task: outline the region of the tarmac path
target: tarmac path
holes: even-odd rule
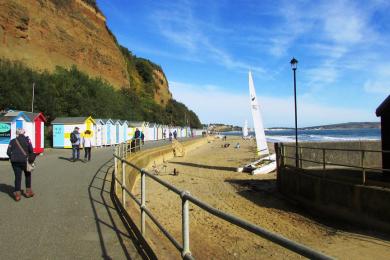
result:
[[[142,259],[146,258],[141,251],[136,240],[124,226],[110,198],[111,173],[113,165],[113,147],[106,148],[93,148],[92,153],[92,160],[88,162],[70,162],[69,158],[72,152],[68,149],[50,149],[37,158],[37,168],[32,174],[32,188],[35,193],[33,198],[22,197],[21,201],[15,202],[12,196],[14,181],[14,174],[9,161],[0,161],[0,259],[126,259]],[[144,149],[167,144],[167,141],[145,143]],[[82,150],[79,158],[84,158]],[[23,176],[22,189],[25,189]]]

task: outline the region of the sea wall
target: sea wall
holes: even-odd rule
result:
[[[378,230],[385,230],[390,233],[390,189],[372,186],[359,185],[332,179],[323,178],[304,173],[304,171],[290,167],[279,167],[278,172],[278,183],[280,192],[293,201],[298,202],[300,206],[304,207],[316,215],[334,217],[340,219],[366,227]]]
[[[153,164],[160,165],[166,161],[174,157],[172,146],[171,144],[163,146],[154,148],[142,151],[128,155],[127,160],[137,167],[146,169],[150,168]],[[130,166],[126,166],[126,186],[131,192],[136,185],[140,177],[140,172],[134,168]],[[180,142],[183,146],[186,153],[199,147],[207,142],[207,138],[196,138]],[[119,166],[118,168],[119,178],[123,177],[122,176],[122,168]]]
[[[301,158],[306,160],[318,162],[318,163],[302,161],[302,167],[306,168],[307,167],[320,166],[324,158],[321,148],[330,149],[340,149],[363,150],[368,150],[381,151],[381,141],[350,141],[348,142],[301,142],[297,145],[300,147],[305,147],[320,148],[318,149],[311,149],[303,148],[298,150]],[[362,151],[349,151],[327,150],[325,152],[325,161],[328,163],[341,164],[360,167],[362,164]],[[378,152],[369,152],[365,151],[363,162],[365,167],[380,168],[382,167],[382,154]],[[287,147],[284,150],[284,154],[289,157],[295,157],[295,143],[286,143]],[[290,158],[285,160],[285,164],[291,166],[295,165],[295,160]]]

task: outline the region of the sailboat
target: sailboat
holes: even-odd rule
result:
[[[249,82],[250,102],[253,120],[255,132],[256,141],[256,145],[257,155],[263,157],[258,160],[244,166],[242,171],[249,172],[252,174],[265,174],[274,171],[276,168],[276,154],[270,154],[268,148],[263,125],[260,108],[256,95],[255,90],[253,79],[251,71],[249,71]]]
[[[243,139],[248,139],[250,138],[248,134],[248,123],[246,119],[244,125],[242,132],[243,135]]]

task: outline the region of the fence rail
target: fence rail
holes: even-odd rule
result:
[[[356,169],[362,173],[361,180],[362,184],[366,186],[367,175],[367,171],[380,172],[389,172],[390,174],[390,169],[386,169],[374,167],[366,166],[364,162],[367,154],[370,153],[390,153],[390,151],[383,150],[357,149],[326,148],[313,147],[303,146],[298,146],[299,153],[297,154],[291,153],[294,155],[287,155],[286,148],[296,148],[296,145],[290,145],[281,143],[276,145],[278,152],[281,157],[281,165],[282,167],[286,166],[286,159],[289,159],[300,162],[295,167],[302,169],[304,169],[303,162],[308,162],[316,164],[321,165],[324,172],[328,169],[327,166],[332,166],[341,167],[349,169]],[[353,152],[360,153],[360,165],[355,165],[340,163],[336,163],[327,161],[326,157],[329,153],[329,151],[335,151],[339,152],[348,153]],[[303,156],[303,150],[318,150],[323,152],[316,154],[317,156],[322,157],[321,161],[309,159],[305,159]]]
[[[114,172],[115,188],[119,184],[122,190],[122,203],[125,208],[126,204],[126,193],[139,206],[141,214],[141,232],[144,237],[146,234],[146,214],[169,240],[181,254],[183,259],[194,259],[191,253],[190,248],[189,201],[190,202],[202,209],[215,216],[241,228],[275,243],[296,253],[311,259],[333,259],[328,256],[303,245],[288,239],[282,236],[264,229],[249,222],[241,219],[237,217],[221,211],[193,196],[187,191],[181,190],[176,187],[131,163],[127,158],[131,153],[127,152],[129,148],[128,144],[121,144],[116,147],[114,155],[115,167]],[[150,178],[181,197],[182,203],[182,245],[177,241],[172,234],[170,234],[149,210],[146,205],[146,177]],[[141,174],[141,202],[127,189],[125,179],[127,166],[134,168]],[[118,177],[119,162],[122,167],[122,181]],[[115,193],[116,196],[116,188]]]

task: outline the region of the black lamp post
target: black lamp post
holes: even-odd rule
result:
[[[296,72],[298,61],[293,57],[291,61],[290,62],[293,72],[294,76],[294,95],[295,113],[295,149],[295,156],[296,166],[298,169],[299,164],[298,151],[298,141],[297,122],[297,111],[296,92]]]

